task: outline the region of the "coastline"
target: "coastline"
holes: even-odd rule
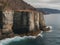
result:
[[[4,35],[0,34],[0,40],[8,38],[12,38],[16,36],[25,37],[23,36],[34,37],[36,38],[37,36],[41,36],[42,31],[38,30],[40,31],[32,32],[34,31],[24,34],[26,33],[22,34],[16,34],[12,33],[8,34],[2,34]]]

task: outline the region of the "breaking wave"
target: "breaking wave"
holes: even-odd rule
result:
[[[0,45],[37,45],[37,44],[40,45],[41,44],[42,45],[43,43],[42,43],[42,37],[44,36],[42,35],[43,31],[41,31],[41,33],[36,36],[24,36],[24,37],[16,36],[12,38],[6,38],[6,39],[0,40]],[[51,26],[47,26],[52,28]],[[50,30],[50,33],[52,30]],[[41,43],[42,43],[42,44]]]
[[[8,38],[1,40],[0,41],[0,45],[24,45],[26,43],[28,45],[29,42],[31,45],[34,43],[34,45],[35,45],[35,38],[36,40],[39,36],[41,39],[42,35],[42,33],[41,35],[42,31],[41,33],[36,36],[23,36],[25,37],[16,36],[12,38]],[[32,42],[33,42],[33,43],[32,44]]]

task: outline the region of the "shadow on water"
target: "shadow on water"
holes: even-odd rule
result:
[[[16,41],[12,41],[9,43],[5,45],[44,45],[43,39],[44,38],[40,37],[35,38],[37,39],[29,38],[22,40]]]

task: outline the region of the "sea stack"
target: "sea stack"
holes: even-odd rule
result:
[[[35,8],[29,4],[28,4],[22,0],[0,0],[0,35],[3,39],[5,37],[9,38],[7,37],[12,37],[16,35],[23,36],[28,36],[33,35],[31,36],[36,36],[42,31],[48,31],[49,29],[50,28],[46,28],[46,25],[44,19],[43,12],[40,12],[35,9],[37,8]]]

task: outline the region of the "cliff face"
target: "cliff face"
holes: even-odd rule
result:
[[[4,38],[8,37],[12,37],[16,35],[16,34],[20,36],[28,36],[33,35],[31,36],[36,36],[42,31],[48,31],[50,29],[48,28],[47,30],[45,23],[44,18],[42,14],[43,13],[35,12],[14,12],[10,10],[9,11],[7,10],[2,12],[4,13],[2,14],[4,14],[2,18],[0,18],[4,20],[1,22],[3,22],[3,26],[1,27],[3,27],[0,31],[0,37]],[[1,23],[0,22],[0,24],[1,24]]]
[[[35,8],[21,0],[6,0],[8,1],[3,0],[4,2],[1,1],[0,0],[0,4],[2,2],[4,4],[3,7],[3,8],[0,13],[0,18],[1,16],[0,21],[1,19],[0,24],[0,30],[1,28],[0,33],[0,39],[8,37],[12,37],[17,35],[22,36],[31,36],[29,35],[35,36],[41,32],[42,31],[50,30],[48,28],[47,30],[44,19],[43,14],[38,12],[38,11],[35,10]]]

